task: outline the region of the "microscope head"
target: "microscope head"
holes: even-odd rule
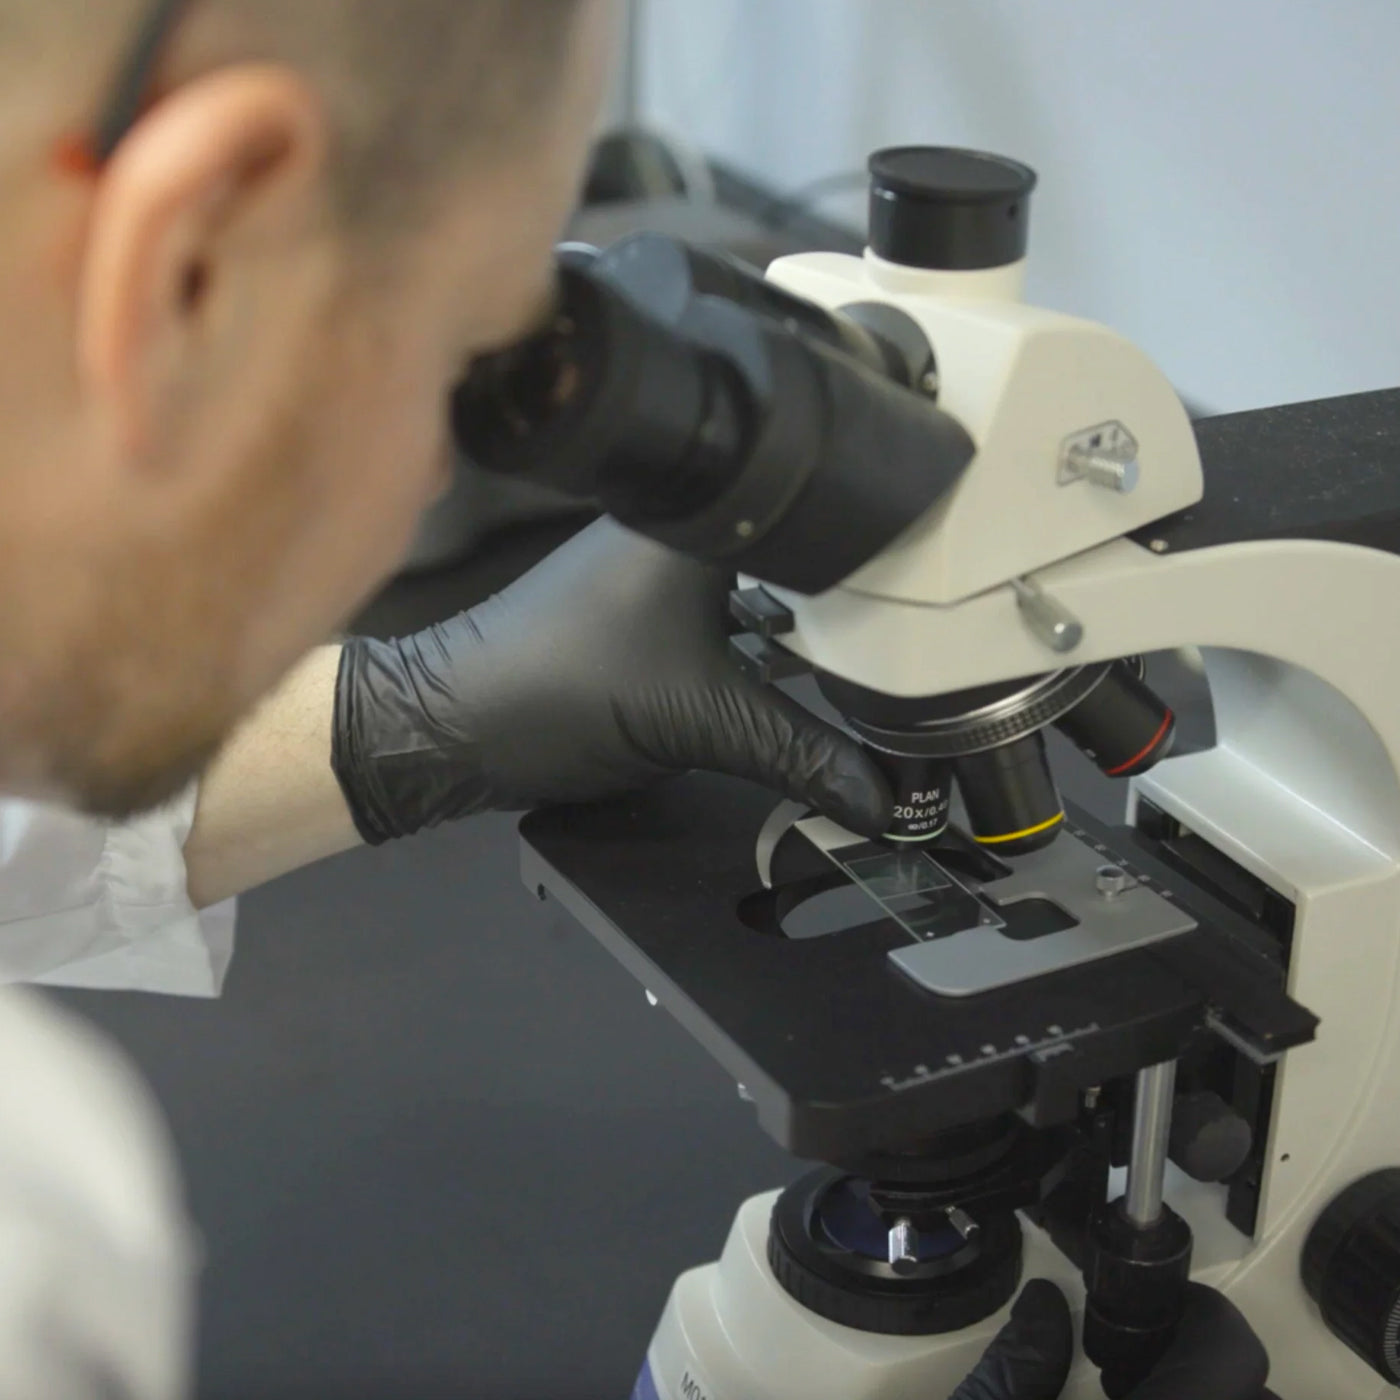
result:
[[[561,253],[556,315],[536,337],[479,364],[453,400],[455,434],[466,455],[488,471],[533,477],[589,500],[661,542],[803,598],[841,589],[856,596],[946,605],[1025,577],[1037,568],[1124,535],[1200,499],[1202,472],[1189,420],[1170,384],[1138,349],[1100,326],[1021,303],[1034,172],[998,157],[938,147],[881,152],[872,159],[871,247],[864,259],[819,253],[778,260],[764,277],[735,260],[643,233],[599,253],[575,247]],[[895,695],[921,693],[834,665],[826,668]]]
[[[845,591],[873,598],[947,606],[1129,533],[1200,500],[1203,485],[1199,454],[1188,417],[1168,379],[1141,351],[1118,335],[1091,322],[1027,305],[1023,300],[1034,173],[1015,162],[981,153],[927,147],[878,152],[871,160],[870,245],[863,259],[820,253],[780,259],[767,270],[770,282],[839,315],[843,307],[892,305],[915,322],[935,352],[938,406],[960,423],[976,443],[976,456],[954,486],[899,538],[840,585]]]

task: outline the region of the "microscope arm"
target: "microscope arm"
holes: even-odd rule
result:
[[[1349,697],[1381,737],[1393,764],[1400,762],[1400,708],[1395,705],[1400,659],[1390,639],[1400,640],[1400,557],[1355,546],[1311,540],[1265,540],[1160,556],[1130,540],[1118,540],[1038,572],[1033,580],[1084,625],[1083,642],[1070,654],[1057,657],[1026,627],[1010,584],[949,607],[924,606],[836,590],[813,599],[780,594],[796,620],[796,629],[782,644],[820,668],[888,694],[914,696],[954,691],[1073,665],[1186,646],[1233,648],[1266,655],[1312,672]]]
[[[863,592],[860,578],[815,599],[782,593],[798,624],[782,644],[844,677],[893,695],[932,695],[1002,679],[1177,645],[1236,647],[1289,661],[1322,677],[1367,710],[1360,697],[1378,685],[1378,704],[1390,711],[1390,684],[1374,674],[1395,600],[1396,555],[1400,553],[1400,389],[1235,414],[1200,422],[1195,429],[1204,469],[1204,498],[1172,517],[1037,571],[1032,579],[1084,626],[1084,643],[1064,656],[1052,653],[1024,624],[1009,583],[948,606],[934,605],[916,568],[908,568]],[[934,548],[942,522],[934,516],[913,526],[899,552],[914,554],[922,537]]]

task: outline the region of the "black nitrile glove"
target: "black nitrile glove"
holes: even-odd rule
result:
[[[1027,1283],[1012,1308],[1011,1317],[992,1342],[973,1372],[960,1385],[949,1400],[1058,1400],[1068,1377],[1075,1353],[1074,1331],[1068,1302],[1057,1287],[1046,1280],[1037,1279]]]
[[[1270,1363],[1263,1346],[1237,1308],[1219,1292],[1195,1283],[1187,1287],[1184,1313],[1171,1346],[1147,1378],[1131,1391],[1128,1400],[1259,1400],[1269,1394],[1265,1389]]]
[[[355,640],[345,647],[337,688],[332,763],[361,835],[373,845],[487,809],[509,810],[612,796],[692,768],[757,780],[863,834],[879,835],[888,827],[892,798],[886,783],[855,742],[779,693],[748,681],[729,660],[726,617],[728,575],[682,558],[605,520],[588,528],[501,594],[454,620],[395,643]]]
[[[1149,1376],[1130,1392],[1126,1400],[1265,1400],[1269,1362],[1263,1347],[1239,1311],[1221,1293],[1193,1283],[1187,1289],[1185,1310],[1173,1343]],[[1075,1347],[1069,1308],[1060,1290],[1045,1280],[1028,1283],[1013,1308],[1011,1319],[990,1345],[976,1369],[959,1387],[950,1400],[1057,1400],[1066,1381]]]

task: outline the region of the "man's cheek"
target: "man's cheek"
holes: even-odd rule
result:
[[[446,413],[437,398],[416,406],[407,414],[400,405],[396,420],[393,446],[388,449],[388,456],[393,465],[394,479],[413,509],[420,513],[430,508],[452,489],[455,471],[455,455],[450,439]]]
[[[386,548],[392,551],[392,563],[396,568],[407,557],[418,534],[424,516],[451,488],[453,481],[452,459],[441,434],[410,431],[396,436],[386,446],[382,457],[383,471],[374,508],[372,525]]]
[[[445,498],[452,490],[455,483],[456,473],[455,455],[449,447],[445,446],[436,455],[437,459],[431,482],[429,505],[436,504]]]

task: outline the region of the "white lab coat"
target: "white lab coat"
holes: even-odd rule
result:
[[[0,1265],[0,1395],[11,1400],[176,1400],[188,1395],[196,1255],[164,1129],[144,1088],[114,1049],[86,1025],[23,991],[0,990]]]
[[[193,820],[196,796],[193,789],[175,802],[152,814],[122,825],[99,823],[59,809],[0,799],[0,982],[27,982],[49,985],[210,997],[219,995],[233,952],[234,904],[199,913],[188,901],[183,851]]]
[[[118,1051],[89,1027],[23,990],[0,989],[0,1300],[0,1398],[18,1400],[175,1400],[187,1394],[196,1254],[168,1141],[154,1103]],[[219,992],[233,950],[233,906],[200,915],[187,899],[182,851],[195,811],[193,792],[159,812],[123,826],[101,824],[51,809],[0,799],[0,981],[214,996]]]

